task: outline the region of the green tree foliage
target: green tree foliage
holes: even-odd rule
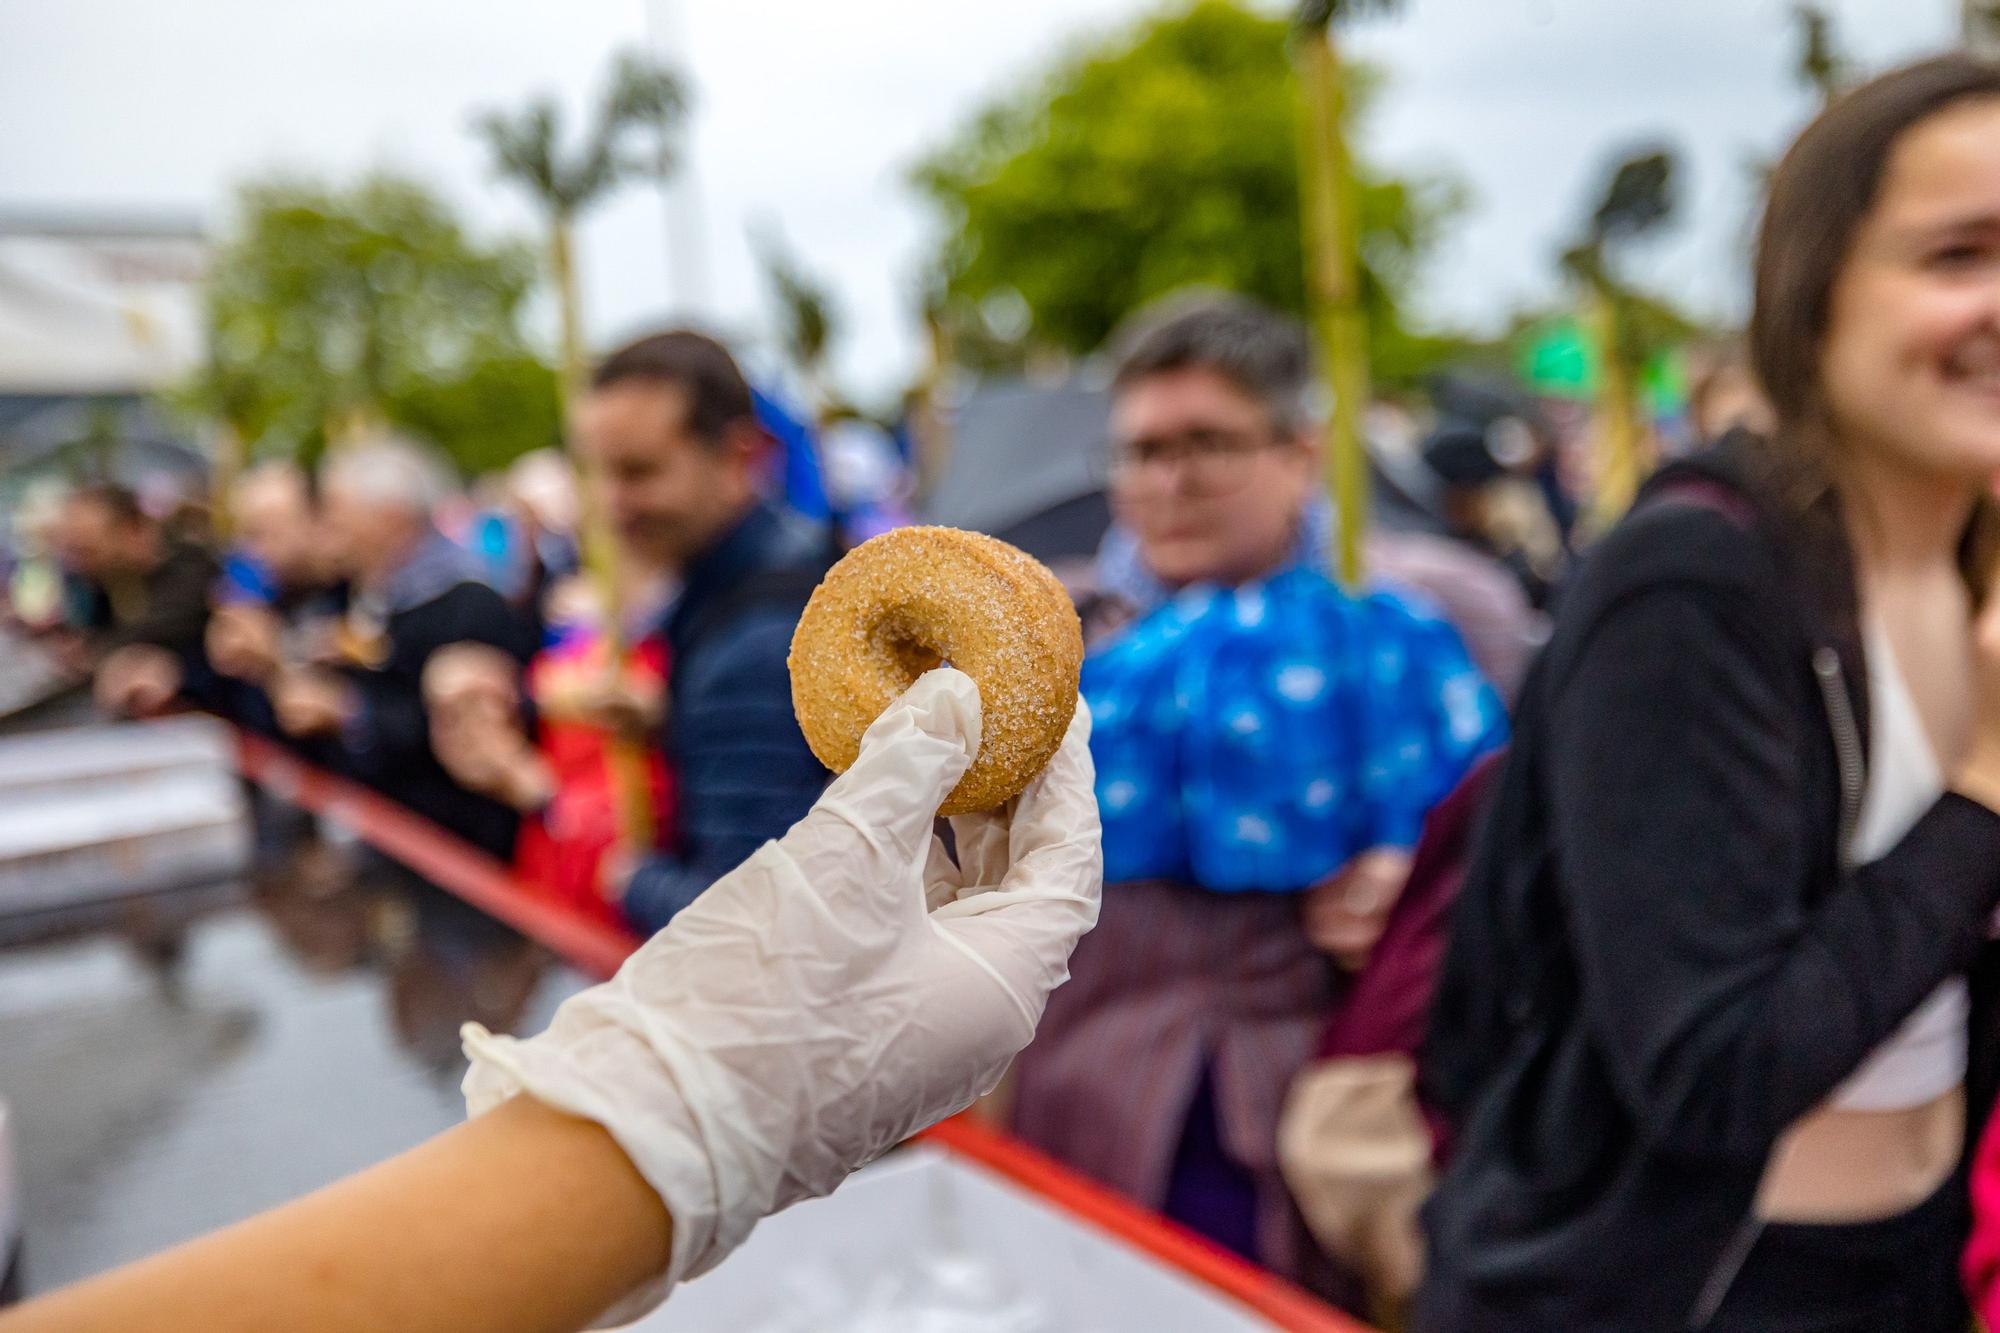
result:
[[[214,254],[206,299],[211,345],[209,365],[176,396],[183,406],[226,423],[261,455],[312,459],[347,422],[377,419],[424,435],[468,472],[486,471],[558,437],[555,375],[531,350],[520,320],[535,275],[532,253],[515,244],[485,245],[469,237],[444,203],[417,183],[376,175],[347,188],[296,180],[262,181],[240,189],[234,232]]]
[[[1206,284],[1243,292],[1300,316],[1307,308],[1300,224],[1297,86],[1287,44],[1291,23],[1225,0],[1202,1],[1146,21],[1066,59],[1031,88],[990,105],[914,171],[913,181],[945,215],[949,237],[940,260],[946,296],[955,312],[975,312],[994,296],[1017,292],[1031,312],[1031,344],[1079,353],[1096,349],[1124,315],[1149,299],[1183,285]],[[1391,384],[1421,373],[1449,346],[1410,334],[1399,308],[1422,260],[1460,204],[1460,191],[1446,180],[1392,175],[1363,161],[1359,166],[1363,268],[1374,374]],[[1377,81],[1363,72],[1348,93],[1350,109],[1364,108]]]

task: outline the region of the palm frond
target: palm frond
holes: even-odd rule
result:
[[[474,131],[488,142],[498,174],[516,182],[540,200],[553,206],[562,203],[563,181],[558,158],[560,112],[550,99],[535,100],[516,114],[488,110],[474,119]]]
[[[628,175],[617,141],[595,132],[576,158],[569,162],[563,174],[563,190],[573,211],[580,211],[614,190]]]
[[[1587,241],[1569,247],[1562,252],[1558,261],[1561,268],[1573,279],[1586,286],[1601,286],[1606,280],[1604,257],[1601,245],[1595,241]]]
[[[1301,32],[1322,31],[1332,25],[1377,14],[1392,14],[1401,7],[1401,0],[1299,0],[1293,16],[1294,29]]]
[[[676,139],[687,108],[687,97],[678,74],[628,51],[618,57],[609,86],[586,139],[569,161],[555,163],[556,192],[569,212],[580,211],[634,177],[666,178],[676,166]]]
[[[1614,243],[1640,236],[1657,228],[1671,217],[1676,204],[1674,157],[1666,150],[1655,150],[1630,157],[1616,167],[1602,199],[1592,214],[1590,234],[1595,243]]]
[[[1803,84],[1817,92],[1823,101],[1831,101],[1847,83],[1851,64],[1839,48],[1834,32],[1832,18],[1823,5],[1812,3],[1798,3],[1793,10],[1799,33],[1797,74]]]
[[[826,355],[832,340],[836,321],[831,295],[802,269],[776,229],[768,223],[753,230],[751,241],[777,306],[786,351],[800,370],[810,375],[816,374]]]
[[[663,135],[677,132],[690,106],[689,94],[679,74],[635,52],[625,51],[616,58],[605,104],[605,118],[622,126],[651,129]]]

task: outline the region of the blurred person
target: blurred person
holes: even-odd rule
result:
[[[1455,538],[1417,531],[1396,531],[1386,528],[1370,531],[1362,546],[1370,587],[1408,590],[1429,601],[1460,636],[1475,665],[1509,706],[1517,695],[1533,657],[1547,637],[1548,620],[1504,564],[1480,548]],[[1328,521],[1323,529],[1308,519],[1307,530],[1324,533],[1328,550],[1334,543],[1331,506],[1316,500],[1308,515],[1326,514]]]
[[[1739,343],[1731,343],[1711,355],[1690,389],[1687,409],[1689,430],[1697,446],[1718,441],[1735,429],[1767,434],[1773,425],[1770,408],[1756,382],[1745,348]]]
[[[1458,907],[1431,1028],[1426,1077],[1454,1144],[1425,1216],[1429,1262],[1413,1325],[1420,1329],[1964,1330],[1969,1319],[1955,1264],[1968,1230],[1964,1145],[1992,1106],[1995,1035],[1991,933],[2000,891],[2000,605],[1993,598],[2000,510],[2000,65],[1953,55],[1893,72],[1834,101],[1793,143],[1773,176],[1757,249],[1750,351],[1776,426],[1664,471],[1575,577],[1518,713],[1517,730]]]
[[[1363,541],[1363,564],[1372,586],[1403,590],[1429,600],[1458,631],[1478,668],[1506,699],[1512,698],[1547,627],[1504,566],[1461,541],[1385,523],[1370,528]],[[1114,522],[1103,541],[1086,607],[1088,619],[1113,626],[1161,606],[1176,585],[1170,569],[1156,568],[1139,533],[1114,513]],[[1289,526],[1294,561],[1335,574],[1337,523],[1331,501],[1315,486]],[[1282,315],[1233,297],[1229,301],[1249,336],[1307,346],[1302,328]],[[1228,413],[1231,390],[1224,376],[1185,377],[1182,391],[1204,414]],[[1294,418],[1282,421],[1278,444],[1317,454],[1323,445],[1320,424],[1302,407]],[[1199,293],[1177,299],[1197,303],[1212,299]],[[1163,550],[1161,560],[1176,558]]]
[[[70,620],[72,576],[61,568],[56,550],[55,534],[61,520],[64,492],[56,482],[41,482],[26,488],[10,520],[12,545],[6,601],[7,617],[27,632],[37,634],[55,632]]]
[[[927,674],[868,730],[858,760],[798,826],[717,881],[674,925],[645,943],[610,981],[565,1000],[547,1031],[521,1042],[466,1026],[468,1124],[287,1206],[0,1314],[4,1333],[141,1327],[163,1333],[305,1328],[324,1333],[411,1329],[435,1333],[543,1333],[631,1322],[730,1256],[763,1217],[836,1188],[849,1173],[991,1088],[1030,1033],[1074,945],[1096,916],[1101,876],[1085,707],[1051,763],[1005,811],[958,821],[956,863],[934,834],[935,812],[978,752],[981,701],[969,677],[944,668]]]
[[[435,655],[423,674],[434,752],[459,783],[511,805],[524,816],[513,862],[523,882],[569,910],[609,924],[623,924],[623,916],[603,892],[606,862],[620,848],[619,799],[608,745],[613,737],[635,743],[643,756],[654,848],[675,846],[676,814],[673,775],[651,741],[664,719],[667,660],[665,641],[656,631],[639,635],[614,666],[602,628],[602,608],[591,606],[588,615],[558,620],[553,638],[523,670],[507,655],[481,645],[453,645]],[[633,570],[625,579],[627,620],[657,626],[665,578]]]
[[[269,690],[275,720],[286,736],[330,746],[338,768],[498,858],[512,855],[518,819],[513,808],[456,784],[432,752],[422,690],[422,674],[432,655],[451,643],[483,643],[525,663],[533,648],[529,628],[492,587],[480,580],[476,559],[439,534],[430,517],[451,489],[442,468],[424,451],[395,439],[381,439],[344,445],[325,462],[320,483],[325,535],[349,574],[349,596],[326,660],[279,663]]]
[[[279,742],[320,766],[341,767],[337,744],[331,735],[288,736],[278,722],[270,692],[284,666],[332,661],[334,632],[345,609],[346,586],[337,551],[327,535],[311,474],[290,461],[272,461],[255,465],[239,476],[228,499],[232,541],[225,554],[201,655],[189,664],[179,690],[186,699],[256,735]],[[328,922],[338,940],[349,917],[341,903],[352,875],[345,852],[319,837],[318,819],[257,783],[244,783],[255,833],[254,890],[269,919],[281,922]],[[322,958],[338,957],[338,950],[322,950]]]
[[[1290,1085],[1279,1125],[1278,1162],[1316,1242],[1342,1269],[1333,1294],[1376,1327],[1403,1329],[1424,1262],[1419,1210],[1434,1186],[1440,1124],[1421,1077],[1440,960],[1449,937],[1451,918],[1501,755],[1488,754],[1426,817],[1408,875],[1364,964],[1354,970],[1318,1038],[1312,1062]]]
[[[1086,659],[1083,688],[1093,707],[1108,886],[1100,927],[1080,949],[1013,1081],[1013,1127],[1026,1141],[1242,1254],[1295,1278],[1309,1276],[1310,1248],[1276,1162],[1279,1110],[1352,973],[1363,969],[1399,895],[1423,813],[1505,726],[1501,708],[1449,625],[1385,592],[1350,598],[1317,571],[1320,551],[1300,549],[1300,533],[1319,478],[1318,449],[1305,415],[1311,364],[1303,332],[1245,299],[1203,296],[1142,311],[1121,334],[1111,416],[1113,513],[1134,538],[1146,572],[1173,595]]]
[[[672,848],[625,865],[608,864],[609,887],[636,928],[650,932],[666,924],[732,865],[801,818],[828,778],[807,745],[793,713],[787,654],[798,616],[826,566],[824,538],[786,518],[760,494],[770,443],[755,417],[750,389],[726,348],[699,333],[672,331],[641,339],[605,359],[574,416],[575,438],[615,536],[631,558],[678,573],[682,585],[660,628],[670,666],[660,749],[676,783],[678,816]]]
[[[143,715],[158,711],[173,700],[185,663],[198,653],[209,612],[208,592],[218,567],[211,553],[174,535],[143,509],[133,492],[111,484],[81,487],[66,498],[52,538],[60,563],[83,581],[86,602],[81,623],[83,657],[95,667],[94,691],[100,707],[119,714]]]
[[[1530,604],[1539,610],[1549,607],[1569,556],[1560,527],[1534,479],[1555,449],[1551,432],[1526,399],[1508,390],[1456,376],[1444,376],[1432,387],[1436,419],[1422,446],[1423,461],[1440,483],[1438,506],[1450,536],[1501,565],[1518,581]]]
[[[908,505],[914,489],[908,466],[898,451],[893,437],[876,423],[852,412],[835,416],[821,428],[819,446],[828,501],[834,513],[842,547],[847,550],[889,530],[915,522]]]
[[[579,540],[581,528],[581,500],[575,468],[568,456],[555,449],[540,449],[521,456],[510,465],[503,481],[519,528],[523,566],[523,602],[539,618],[547,615],[546,602],[560,582],[577,574],[582,568]]]
[[[290,462],[271,462],[252,467],[238,481],[230,501],[235,542],[225,558],[199,660],[193,664],[182,690],[195,702],[261,735],[282,739],[268,692],[285,662],[303,663],[330,657],[334,632],[345,605],[346,589],[337,554],[327,536],[309,474]]]

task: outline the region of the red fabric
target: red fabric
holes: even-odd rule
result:
[[[591,920],[623,927],[621,912],[599,890],[602,863],[618,842],[617,809],[604,732],[586,724],[543,719],[538,743],[556,778],[556,797],[538,818],[523,820],[516,850],[516,868],[521,878],[539,894]],[[559,645],[538,655],[529,667],[528,684],[532,697],[542,698],[551,682],[566,672],[597,669],[602,645],[591,641]],[[655,847],[671,844],[676,808],[674,779],[657,747],[646,748],[646,766],[652,801]],[[651,637],[635,645],[628,655],[627,677],[653,684],[666,681],[669,656],[664,641]]]
[[[1990,1120],[1978,1146],[1971,1169],[1969,1185],[1972,1213],[1972,1230],[1962,1257],[1962,1277],[1974,1312],[1987,1328],[2000,1329],[2000,1114]]]
[[[1480,804],[1501,755],[1485,757],[1427,817],[1406,885],[1364,967],[1343,989],[1315,1054],[1318,1059],[1416,1052],[1425,1035],[1430,1004],[1449,933],[1450,915],[1464,878],[1476,834]]]
[[[1451,915],[1475,847],[1483,802],[1506,752],[1500,751],[1484,757],[1426,819],[1408,881],[1363,969],[1342,988],[1315,1053],[1315,1061],[1400,1053],[1416,1058],[1426,1035],[1431,1004],[1450,933]],[[1425,1109],[1441,1157],[1445,1148],[1442,1120]]]

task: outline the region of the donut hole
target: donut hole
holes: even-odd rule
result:
[[[872,634],[876,649],[886,659],[892,673],[899,677],[899,689],[906,689],[925,673],[947,663],[947,658],[933,638],[920,629],[913,620],[901,615],[892,614],[877,622]]]

